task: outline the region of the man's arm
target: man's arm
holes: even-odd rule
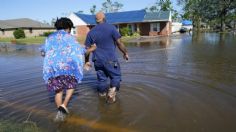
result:
[[[85,64],[84,68],[87,70],[88,70],[92,67],[89,61],[90,55],[90,53],[94,51],[95,49],[96,51],[96,44],[91,45],[88,49],[87,47],[87,50],[85,54]]]
[[[96,50],[96,44],[94,44],[92,45],[88,48],[87,49],[86,53],[85,54],[85,63],[90,61],[89,60],[90,53]]]
[[[119,49],[123,54],[123,58],[126,60],[128,60],[129,59],[128,52],[124,44],[122,43],[120,38],[119,37],[116,41],[117,45]]]

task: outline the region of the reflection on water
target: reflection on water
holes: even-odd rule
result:
[[[154,41],[147,42],[131,43],[128,46],[131,58],[128,63],[124,62],[120,57],[122,67],[123,79],[121,89],[118,95],[118,102],[112,105],[106,104],[104,100],[97,97],[96,90],[96,77],[94,71],[86,72],[84,82],[78,86],[69,106],[71,113],[66,122],[59,124],[54,123],[52,120],[55,115],[56,111],[53,100],[53,94],[47,93],[42,77],[42,59],[39,54],[38,46],[15,45],[11,44],[0,44],[0,115],[1,119],[10,119],[16,122],[22,122],[28,119],[37,123],[39,127],[46,131],[131,131],[144,132],[148,131],[187,132],[236,132],[236,111],[236,63],[235,59],[236,55],[236,36],[229,34],[216,34],[212,33],[198,34],[194,33],[192,36],[188,35],[173,36],[169,38],[158,38]]]

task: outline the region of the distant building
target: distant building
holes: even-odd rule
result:
[[[178,22],[172,22],[172,33],[175,33],[180,31],[182,27],[182,23]]]
[[[47,24],[43,23],[33,20],[26,18],[20,18],[20,19],[2,20],[0,20],[0,37],[14,37],[13,32],[17,29],[23,29],[25,33],[26,37],[38,36],[43,34],[45,32],[51,31],[55,31],[55,28]]]
[[[170,35],[171,33],[171,20],[172,22],[171,16],[171,12],[169,11],[149,12],[144,11],[146,10],[139,10],[135,11],[116,12],[112,13],[106,13],[106,19],[107,23],[109,23],[115,25],[119,31],[122,27],[127,27],[131,30],[132,34],[134,32],[138,32],[143,36],[147,36],[166,35]],[[73,22],[76,28],[72,30],[72,34],[77,36],[80,37],[85,37],[90,30],[92,28],[96,25],[95,16],[96,15],[92,15],[77,13],[72,13],[68,16]]]
[[[192,30],[193,28],[193,24],[191,20],[183,20],[182,23],[182,28],[184,28],[188,30]]]

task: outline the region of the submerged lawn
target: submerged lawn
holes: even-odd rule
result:
[[[18,123],[14,123],[10,121],[6,121],[0,120],[0,132],[41,132],[42,130],[41,131],[34,122],[26,121],[28,122]]]
[[[0,42],[10,43],[21,44],[44,44],[45,42],[46,37],[40,36],[36,37],[28,37],[23,39],[7,38],[1,38],[0,36]],[[123,37],[121,38],[124,43],[135,38],[138,38],[136,37]],[[80,37],[82,38],[77,38],[78,41],[82,44],[84,44],[85,40],[85,37]]]
[[[0,38],[0,42],[14,43],[19,44],[40,44],[44,43],[46,37],[40,37],[42,36],[38,37],[29,37],[22,39],[7,38]]]

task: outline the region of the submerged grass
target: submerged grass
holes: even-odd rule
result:
[[[18,39],[7,37],[9,38],[1,38],[0,36],[0,42],[8,43],[19,44],[44,44],[45,42],[46,37],[40,36],[36,37],[29,37],[22,39]],[[131,36],[127,36],[125,37],[125,36],[120,39],[125,43],[128,42],[128,41],[139,37]],[[87,38],[84,37],[80,37],[76,39],[82,44],[86,43],[85,42],[85,39]]]
[[[15,123],[11,121],[1,120],[0,121],[0,132],[41,132],[40,128],[36,125],[36,123],[30,121],[26,121],[22,123]]]
[[[40,36],[38,37],[29,37],[21,39],[9,38],[0,38],[0,42],[14,43],[17,44],[40,44],[44,43],[46,37]]]

